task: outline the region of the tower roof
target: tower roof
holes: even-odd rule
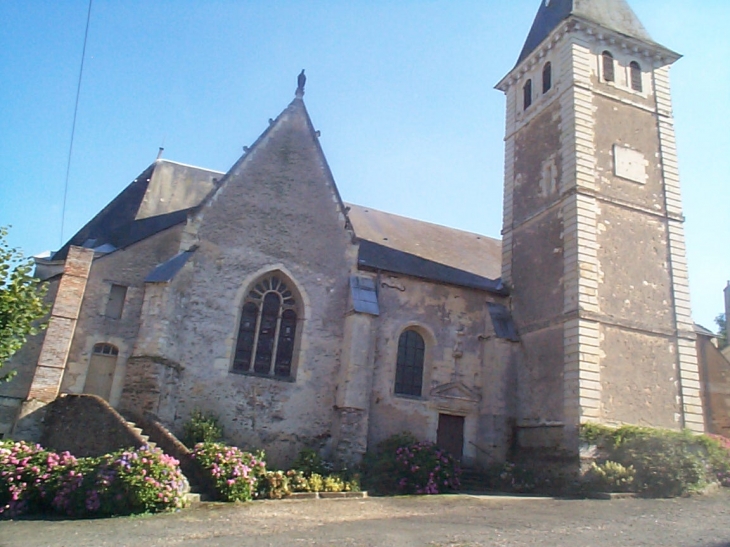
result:
[[[571,16],[575,16],[598,24],[605,28],[633,38],[648,42],[653,44],[654,42],[633,11],[625,0],[541,0],[541,4],[525,43],[517,63],[519,64],[536,49],[561,22]]]

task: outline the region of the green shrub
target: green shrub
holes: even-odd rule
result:
[[[457,460],[431,442],[416,442],[410,434],[401,434],[389,438],[379,444],[375,454],[366,457],[364,468],[367,487],[377,493],[386,494],[400,493],[415,494],[432,494],[459,488],[460,469]]]
[[[281,499],[290,495],[292,491],[288,474],[281,471],[267,471],[259,479],[257,485],[256,497],[262,499]]]
[[[324,491],[324,480],[323,476],[317,473],[313,473],[307,480],[309,487],[309,492],[320,492]]]
[[[289,480],[289,485],[292,492],[311,492],[310,484],[307,479],[302,472],[294,469],[287,471],[286,475]]]
[[[633,486],[636,471],[632,466],[626,467],[619,463],[608,460],[600,464],[592,463],[588,476],[589,483],[598,491],[609,492],[630,492]]]
[[[330,475],[323,478],[323,492],[343,492],[345,489],[345,483],[339,476],[335,475]]]
[[[363,459],[362,467],[364,484],[368,491],[378,494],[394,494],[398,492],[399,469],[396,460],[396,453],[399,448],[413,444],[417,442],[414,436],[409,433],[405,432],[387,438],[378,444],[374,452],[368,452]]]
[[[326,463],[316,451],[311,449],[303,449],[298,455],[292,466],[293,469],[302,472],[307,478],[313,474],[325,475],[332,470],[331,464]]]
[[[689,494],[701,490],[711,481],[730,486],[730,441],[721,437],[704,435],[695,435],[687,431],[674,431],[633,426],[614,428],[593,424],[585,424],[581,430],[582,441],[598,446],[601,456],[596,466],[609,474],[606,464],[610,461],[628,470],[633,468],[633,481],[617,482],[612,486],[653,497],[671,497]],[[601,486],[608,487],[612,480],[619,480],[615,475],[609,479],[607,474]],[[589,485],[591,479],[598,479],[594,468],[589,474]],[[611,472],[618,472],[616,467]]]
[[[486,479],[489,487],[499,491],[523,493],[534,491],[538,482],[531,470],[526,469],[511,462],[502,463],[491,466],[486,472]]]
[[[198,443],[192,452],[192,456],[208,474],[215,486],[218,496],[224,501],[248,501],[252,500],[256,491],[258,480],[265,476],[266,468],[263,453],[254,454],[242,451],[236,447],[232,447],[219,443]]]
[[[199,443],[217,443],[223,441],[223,429],[215,415],[206,413],[200,410],[196,409],[192,413],[188,421],[184,423],[182,442],[189,447],[193,447]]]

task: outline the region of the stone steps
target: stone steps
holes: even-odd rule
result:
[[[189,483],[190,491],[185,496],[188,505],[199,503],[206,500],[204,495],[200,493],[201,489],[195,484]],[[135,422],[126,419],[127,424],[130,428],[133,431],[142,439],[145,444],[151,448],[154,448],[158,445],[153,441],[149,441],[149,436],[145,434],[142,428],[137,426]]]
[[[143,433],[143,429],[139,427],[133,422],[127,420],[127,423],[130,428],[143,439],[144,443],[151,448],[155,448],[157,446],[154,442],[149,440],[149,436]]]

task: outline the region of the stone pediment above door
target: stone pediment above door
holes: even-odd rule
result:
[[[477,403],[481,401],[481,396],[477,393],[469,388],[461,382],[452,382],[434,387],[430,392],[430,396],[435,399],[455,400],[465,402]]]

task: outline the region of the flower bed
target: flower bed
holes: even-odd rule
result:
[[[13,518],[24,514],[53,513],[75,517],[107,516],[166,511],[184,507],[185,495],[189,488],[176,460],[155,449],[144,447],[137,450],[123,450],[97,458],[76,458],[67,452],[57,454],[26,442],[0,442],[0,517]]]

